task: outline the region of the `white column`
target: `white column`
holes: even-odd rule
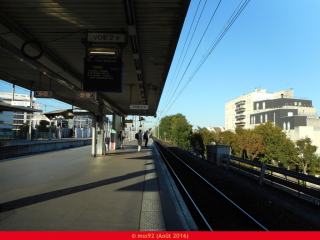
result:
[[[96,154],[96,117],[94,114],[92,121],[93,119],[92,130],[92,156],[95,156]]]

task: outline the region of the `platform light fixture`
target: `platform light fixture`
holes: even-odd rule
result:
[[[92,55],[119,55],[118,49],[116,48],[111,48],[95,47],[91,47],[89,48],[88,49],[88,53]]]

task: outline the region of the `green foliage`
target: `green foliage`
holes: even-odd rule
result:
[[[296,147],[295,146],[294,142],[289,139],[285,139],[279,147],[278,158],[278,159],[281,163],[284,166],[289,170],[296,167],[298,164],[298,151]]]
[[[41,120],[39,125],[37,125],[38,132],[49,132],[49,128],[48,128],[45,126],[50,125],[50,122],[45,120]]]
[[[25,123],[24,124],[19,126],[19,133],[24,134],[29,132],[29,125],[27,122]]]
[[[238,144],[238,140],[237,135],[233,132],[228,130],[220,133],[220,138],[218,144],[219,145],[223,145],[230,146],[230,154],[237,156],[240,154],[240,149]]]
[[[267,123],[256,126],[252,133],[254,133],[262,136],[265,142],[265,154],[260,156],[260,161],[269,164],[271,163],[271,160],[280,160],[279,158],[281,154],[282,149],[278,146],[281,146],[283,142],[285,142],[287,139],[286,135],[278,125],[273,125],[272,121],[267,121]]]
[[[188,122],[184,115],[183,115],[179,113],[179,114],[167,116],[161,119],[159,127],[159,132],[161,139],[167,139],[178,143],[185,144],[189,144],[190,146],[190,142],[192,134],[192,125],[188,123]]]
[[[306,173],[308,166],[313,166],[312,169],[313,167],[312,171],[315,172],[315,165],[316,167],[318,160],[319,162],[319,156],[315,153],[318,147],[311,144],[312,142],[310,138],[305,138],[303,139],[297,140],[296,142],[298,154],[298,163],[300,168],[302,168],[304,173]]]
[[[204,146],[203,139],[200,133],[201,132],[196,131],[198,132],[194,132],[192,135],[191,140],[190,138],[191,142],[191,145],[194,147],[203,148]]]
[[[198,128],[196,132],[194,133],[193,134],[191,142],[194,147],[201,147],[201,148],[207,145],[212,145],[218,142],[219,136],[216,132],[213,132],[209,131],[206,127],[202,128],[198,126]]]
[[[259,154],[263,154],[265,151],[265,145],[263,137],[261,135],[253,133],[252,131],[247,129],[241,132],[241,135],[238,136],[238,140],[239,146],[241,149],[246,151],[247,155],[250,160],[254,160],[258,155]]]

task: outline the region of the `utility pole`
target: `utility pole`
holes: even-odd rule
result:
[[[157,110],[158,114],[158,139],[160,139],[159,133],[160,123],[161,118],[160,117],[161,113],[165,110]],[[160,113],[160,114],[159,115],[159,113]]]

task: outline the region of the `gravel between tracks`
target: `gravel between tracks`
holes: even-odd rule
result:
[[[297,199],[292,196],[286,194],[273,189],[267,186],[262,186],[258,184],[258,182],[237,173],[229,171],[222,167],[212,164],[176,147],[166,144],[170,151],[171,151],[185,161],[187,164],[204,177],[223,193],[247,212],[256,219],[270,231],[320,231],[320,209],[316,206]]]

